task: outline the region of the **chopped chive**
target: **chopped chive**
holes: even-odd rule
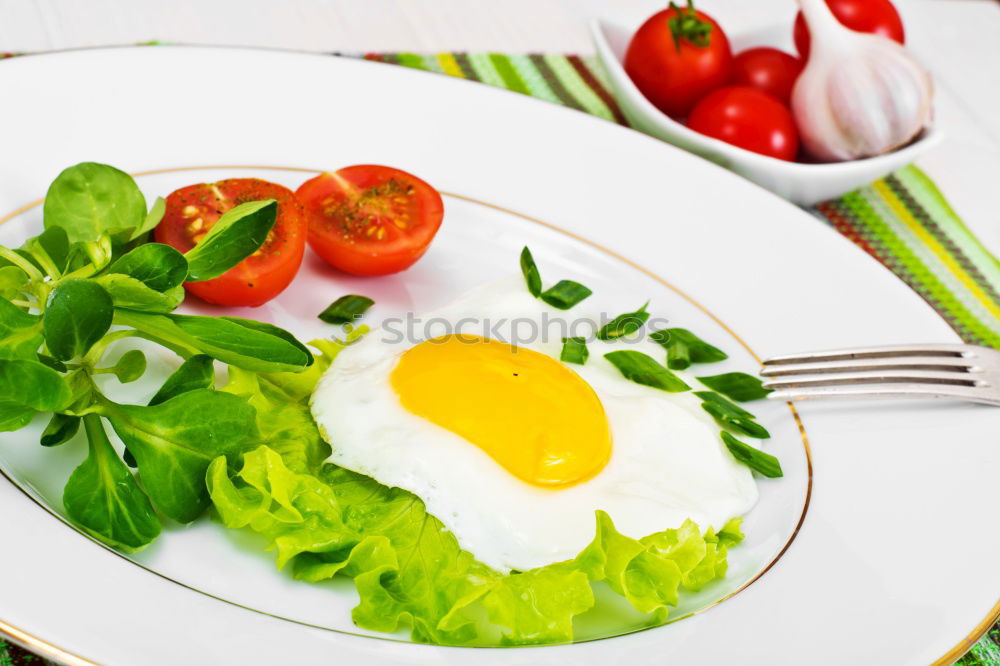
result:
[[[537,298],[541,295],[542,289],[542,283],[539,271],[534,261],[529,249],[526,245],[522,250],[520,257],[520,264],[529,292],[533,296]]]
[[[733,372],[713,376],[697,377],[699,381],[709,388],[739,402],[745,402],[763,398],[773,390],[762,387],[762,381],[758,378],[748,374],[739,372]]]
[[[726,431],[721,431],[721,437],[727,448],[735,458],[757,472],[768,478],[780,478],[783,474],[779,460],[775,457],[738,440]]]
[[[661,330],[654,331],[649,334],[651,340],[664,347],[668,345],[671,339],[671,334],[670,329],[659,329]]]
[[[669,368],[677,370],[686,369],[692,363],[708,363],[721,361],[729,358],[726,353],[702,340],[685,328],[670,328],[655,332],[649,335],[654,341],[666,348],[668,360],[667,364]]]
[[[583,337],[569,337],[563,339],[563,346],[560,356],[560,360],[564,362],[584,365],[589,357],[589,351]]]
[[[684,341],[676,339],[669,329],[664,329],[650,334],[650,338],[666,349],[667,353],[667,366],[672,369],[677,370],[682,370],[688,368],[691,363],[690,350],[688,345]]]
[[[607,353],[603,356],[610,362],[628,379],[637,383],[670,392],[679,392],[688,390],[690,387],[672,372],[651,357],[641,352],[630,350],[620,350]]]
[[[566,310],[576,305],[591,295],[592,291],[585,286],[576,282],[569,280],[560,280],[556,285],[541,293],[541,299],[548,304],[559,309]]]
[[[720,401],[706,401],[702,403],[702,408],[714,418],[718,424],[741,434],[758,439],[765,439],[771,437],[766,428],[756,422],[752,416],[748,417],[737,413],[738,407],[720,396]],[[735,407],[736,410],[730,409],[730,406]]]
[[[736,415],[751,419],[755,418],[753,414],[725,398],[719,394],[712,391],[695,391],[694,394],[706,402],[715,402],[724,405],[726,409]]]
[[[640,309],[634,312],[626,313],[619,315],[602,327],[597,333],[597,338],[601,340],[611,340],[620,338],[628,335],[640,329],[650,316],[646,309],[648,305],[648,300]]]
[[[319,319],[327,323],[334,324],[344,324],[354,321],[359,318],[374,304],[373,300],[367,297],[359,295],[346,295],[339,298],[318,315]]]

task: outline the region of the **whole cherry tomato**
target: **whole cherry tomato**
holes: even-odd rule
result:
[[[672,1],[669,8],[653,15],[635,33],[625,54],[624,68],[641,92],[658,108],[671,116],[682,117],[687,114],[697,101],[710,91],[728,83],[731,77],[732,57],[728,39],[717,23],[707,15],[694,9],[689,0],[687,8],[678,7]]]
[[[798,133],[790,111],[774,97],[755,88],[743,86],[727,86],[711,92],[698,102],[688,117],[688,126],[701,133],[754,152],[784,160],[792,161],[796,157],[799,142]]]
[[[735,56],[733,63],[733,84],[753,87],[774,96],[785,105],[789,105],[792,89],[803,67],[802,60],[780,50],[769,47],[760,47],[747,50]]]
[[[889,0],[826,0],[827,4],[836,18],[845,26],[856,31],[877,34],[890,38],[901,44],[905,43],[905,33],[902,21],[896,9]],[[810,34],[801,10],[796,17],[794,28],[794,40],[798,51],[803,60],[807,60],[810,48]]]

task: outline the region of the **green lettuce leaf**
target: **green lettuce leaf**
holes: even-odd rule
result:
[[[257,411],[262,441],[279,454],[290,468],[299,472],[316,472],[330,454],[330,446],[320,435],[312,418],[308,403],[317,382],[339,351],[368,331],[365,326],[349,333],[346,340],[313,340],[309,344],[318,351],[311,366],[300,372],[255,373],[229,365],[229,382],[222,390],[245,398]]]
[[[595,606],[592,584],[606,584],[656,623],[663,621],[684,590],[696,590],[725,575],[727,549],[742,540],[737,518],[718,532],[701,532],[693,522],[636,540],[619,533],[606,513],[597,511],[595,540],[575,559],[505,576],[474,559],[412,493],[385,487],[368,477],[326,463],[317,471],[304,471],[298,451],[288,458],[266,445],[244,454],[242,468],[234,476],[221,456],[208,468],[208,489],[220,519],[229,528],[248,528],[264,536],[275,550],[278,568],[290,566],[295,578],[316,583],[339,574],[352,577],[361,599],[351,617],[362,628],[391,632],[408,625],[414,641],[452,645],[485,644],[520,645],[566,642],[573,640],[573,618]]]

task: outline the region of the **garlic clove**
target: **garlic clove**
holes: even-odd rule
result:
[[[805,149],[816,158],[825,161],[841,161],[864,158],[890,152],[914,139],[931,120],[933,112],[933,84],[929,74],[904,47],[885,37],[853,31],[839,23],[823,0],[799,0],[813,39],[809,59],[793,90],[791,105]]]

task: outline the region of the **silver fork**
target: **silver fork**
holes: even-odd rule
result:
[[[765,360],[761,375],[767,378],[763,386],[775,390],[767,397],[779,400],[794,400],[824,398],[899,398],[916,397],[949,398],[1000,406],[1000,351],[972,345],[954,344],[932,345],[895,345],[776,356]]]

